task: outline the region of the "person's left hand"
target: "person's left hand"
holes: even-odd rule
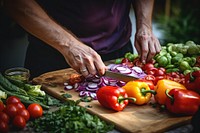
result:
[[[135,38],[135,44],[134,44],[137,51],[140,56],[141,61],[145,64],[147,62],[151,61],[154,56],[158,53],[160,52],[161,48],[161,46],[158,39],[156,38],[152,32],[152,30],[148,27],[144,25],[143,27],[137,29],[139,30],[136,31]]]

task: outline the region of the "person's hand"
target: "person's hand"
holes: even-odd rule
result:
[[[154,35],[152,32],[152,31],[149,27],[145,26],[142,27],[137,29],[139,30],[136,31],[135,38],[135,44],[134,44],[137,51],[140,56],[140,58],[143,64],[144,63],[151,61],[154,56],[158,53],[160,52],[161,48],[159,41]]]
[[[74,41],[76,42],[72,42],[68,49],[66,48],[63,49],[61,53],[62,53],[65,58],[65,59],[71,67],[81,74],[85,77],[86,77],[97,74],[102,75],[105,73],[106,66],[104,64],[99,54],[91,48],[78,41]]]

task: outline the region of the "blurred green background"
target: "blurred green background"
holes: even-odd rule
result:
[[[161,43],[164,45],[169,42],[176,43],[184,43],[189,40],[191,40],[198,44],[200,44],[200,1],[198,0],[159,0],[155,1],[155,5],[153,17],[154,23],[158,24],[157,25],[157,28],[161,30],[162,32],[162,38],[160,38]]]

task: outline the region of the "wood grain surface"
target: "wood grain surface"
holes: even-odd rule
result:
[[[87,108],[88,112],[97,115],[102,119],[106,121],[115,125],[115,128],[121,132],[128,133],[149,133],[153,132],[157,133],[161,133],[180,126],[190,123],[192,117],[190,116],[186,116],[180,117],[174,116],[166,112],[162,112],[157,108],[153,108],[150,104],[139,106],[130,103],[124,110],[120,112],[116,112],[105,108],[100,105],[97,100],[95,100],[91,102],[81,102],[80,105]],[[42,89],[51,95],[61,100],[65,100],[61,95],[65,93],[71,94],[72,96],[71,100],[76,100],[80,99],[79,94],[79,93],[74,90],[75,89],[65,91],[64,88],[64,82],[67,82],[68,79],[71,74],[76,73],[73,69],[69,68],[70,69],[65,69],[46,73],[40,76],[33,79],[33,83],[42,84]],[[90,106],[90,108],[87,107]],[[152,100],[153,102],[153,97]]]

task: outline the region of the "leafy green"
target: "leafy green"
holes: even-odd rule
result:
[[[48,112],[45,114],[40,118],[33,121],[29,123],[29,126],[35,130],[36,132],[40,132],[59,133],[67,133],[65,132],[74,133],[81,133],[79,132],[88,133],[104,133],[109,131],[113,129],[114,127],[114,125],[110,124],[108,124],[104,121],[100,119],[95,115],[92,115],[86,112],[86,109],[82,107],[77,105],[77,102],[71,101],[70,102],[66,102],[64,105],[59,107],[58,110],[57,110],[53,112]]]

